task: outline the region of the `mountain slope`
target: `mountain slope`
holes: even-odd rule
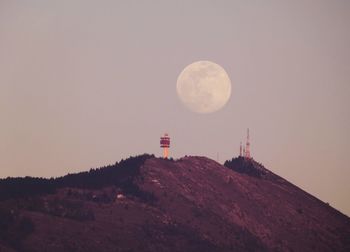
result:
[[[0,202],[0,249],[31,251],[215,251],[350,251],[350,219],[333,208],[269,171],[253,160],[234,159],[225,163],[226,167],[204,157],[186,157],[176,161],[159,159],[148,155],[128,161],[123,165],[113,166],[83,174],[71,175],[52,181],[56,190],[37,194],[16,198],[5,199]]]

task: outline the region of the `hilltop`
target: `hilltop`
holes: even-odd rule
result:
[[[205,157],[185,157],[178,160],[168,160],[156,158],[152,155],[143,155],[127,159],[112,165],[77,174],[72,174],[56,179],[21,178],[0,180],[0,251],[171,251],[350,251],[350,219],[338,211],[270,171],[252,159],[236,158],[225,162],[225,166]]]

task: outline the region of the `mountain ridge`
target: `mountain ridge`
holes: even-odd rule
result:
[[[184,157],[177,160],[167,160],[145,154],[122,161],[113,165],[83,173],[73,174],[51,181],[55,186],[54,190],[14,197],[3,198],[0,202],[0,223],[6,232],[0,232],[0,243],[4,248],[22,251],[60,251],[65,250],[82,251],[152,251],[276,251],[348,251],[350,247],[350,219],[335,209],[275,174],[253,160],[237,158],[225,162],[225,166],[205,157]],[[10,235],[22,230],[18,243],[11,241]],[[1,215],[5,215],[13,221],[6,223]],[[255,173],[252,167],[264,173]],[[1,180],[0,189],[5,188]]]

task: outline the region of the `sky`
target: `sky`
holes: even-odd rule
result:
[[[26,0],[0,0],[0,177],[17,176],[54,177],[115,163],[132,155],[152,153],[160,157],[159,137],[166,131],[171,137],[170,155],[176,159],[186,155],[200,155],[224,161],[238,155],[240,142],[245,140],[246,128],[250,128],[252,157],[269,169],[350,216],[350,145],[349,141],[350,119],[350,2],[345,0],[249,1],[164,0],[152,1]],[[187,109],[176,95],[176,81],[178,76],[187,65],[198,60],[210,60],[222,66],[229,76],[232,84],[231,98],[223,110],[210,114],[196,114]]]

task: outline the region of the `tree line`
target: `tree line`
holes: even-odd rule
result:
[[[123,190],[126,194],[134,194],[135,196],[146,197],[134,182],[134,178],[140,173],[140,168],[147,159],[154,157],[154,155],[144,154],[139,156],[130,157],[114,164],[87,171],[74,174],[70,174],[56,178],[51,178],[21,177],[0,179],[0,200],[4,200],[38,195],[41,194],[50,194],[55,193],[58,188],[67,187],[77,188],[96,189],[111,185],[115,185]]]

